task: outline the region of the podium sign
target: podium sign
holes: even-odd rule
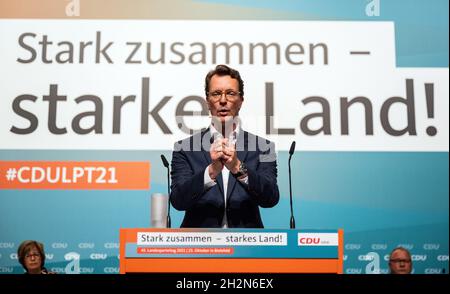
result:
[[[152,272],[165,273],[298,273],[343,273],[343,230],[299,230],[251,229],[142,229],[120,229],[120,273],[148,273]]]

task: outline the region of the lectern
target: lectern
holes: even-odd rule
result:
[[[277,229],[175,229],[125,228],[120,230],[120,273],[259,273],[343,273],[343,230],[301,230],[289,229],[285,230]]]

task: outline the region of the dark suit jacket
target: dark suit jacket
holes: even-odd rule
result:
[[[178,210],[186,211],[181,227],[214,228],[221,227],[225,209],[222,174],[219,174],[216,180],[217,184],[208,190],[204,190],[204,173],[206,168],[211,162],[209,151],[211,142],[211,132],[207,129],[175,144],[171,165],[171,179],[172,179],[170,200],[174,208]],[[279,200],[279,192],[277,184],[277,168],[275,151],[273,143],[247,132],[241,130],[237,139],[237,154],[240,161],[244,162],[248,169],[248,185],[242,183],[230,174],[227,189],[227,215],[228,227],[263,228],[263,224],[260,216],[259,207],[267,208],[275,206]]]

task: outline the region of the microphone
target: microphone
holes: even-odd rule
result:
[[[169,176],[170,174],[169,163],[164,155],[161,154],[161,159],[165,168],[167,169],[167,182],[168,200],[168,204],[167,221],[166,226],[167,228],[171,228],[171,224],[170,209],[170,181]]]
[[[295,220],[293,210],[292,190],[291,179],[291,164],[290,166],[292,156],[295,150],[296,141],[293,141],[290,148],[289,153],[288,167],[289,169],[289,181],[290,199],[290,208],[291,214],[290,223],[290,227],[291,229],[295,229]]]

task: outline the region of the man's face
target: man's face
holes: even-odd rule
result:
[[[234,79],[227,75],[223,76],[213,75],[210,81],[209,88],[209,94],[207,98],[207,101],[209,109],[213,118],[217,119],[224,123],[227,121],[231,120],[238,115],[243,101],[243,99],[239,93],[239,83],[237,79]]]
[[[408,253],[403,250],[398,250],[394,251],[390,258],[389,266],[392,274],[410,274],[412,269],[411,259]]]

